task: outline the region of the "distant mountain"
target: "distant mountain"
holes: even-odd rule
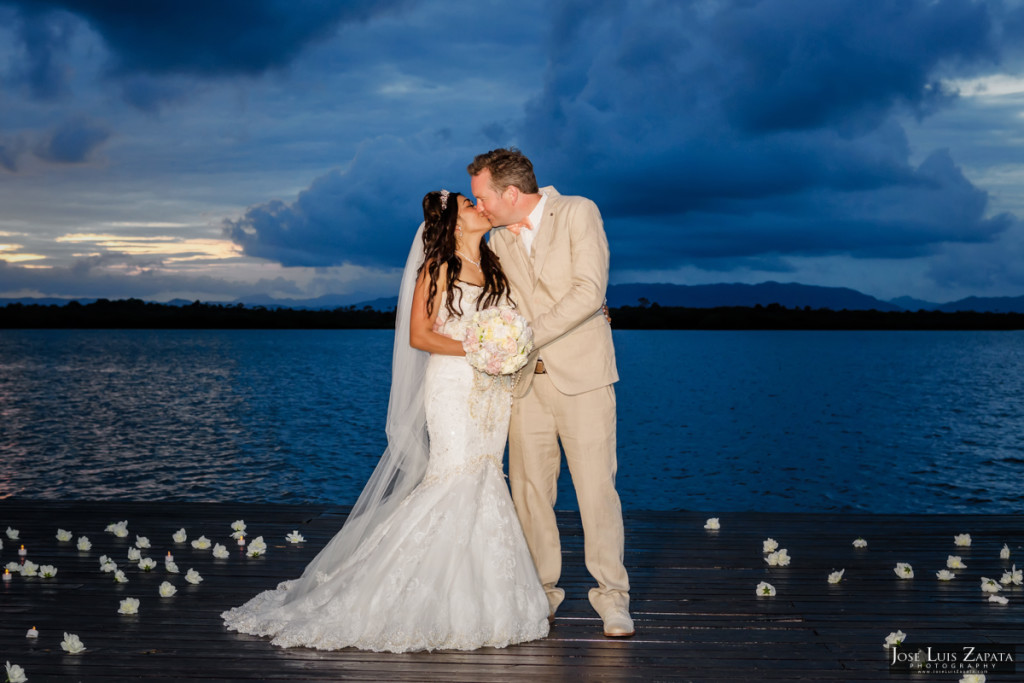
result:
[[[391,297],[385,297],[362,302],[355,304],[356,308],[361,309],[368,306],[373,309],[382,311],[389,310],[395,310],[397,307],[398,296],[393,296]]]
[[[83,304],[94,303],[98,299],[92,298],[76,298],[78,299],[46,297],[48,298],[38,298],[24,297],[22,298],[0,298],[0,307],[13,303],[19,303],[29,305],[31,304],[48,306],[53,305],[62,306],[74,301]]]
[[[1002,313],[1024,313],[1024,296],[1016,297],[969,297],[953,302],[937,305],[937,310],[947,312],[968,311]]]
[[[903,296],[888,300],[889,302],[905,310],[911,311],[926,310],[938,310],[942,304],[926,301],[907,296]]]
[[[356,294],[346,295],[329,294],[311,299],[278,299],[268,295],[254,295],[237,298],[232,304],[242,303],[247,306],[262,306],[267,308],[320,309],[334,309],[355,304],[366,298],[365,292]]]
[[[778,304],[787,308],[803,308],[841,310],[913,311],[922,310],[1024,313],[1024,297],[970,297],[953,302],[938,304],[906,296],[883,301],[849,288],[812,286],[795,283],[766,282],[752,285],[744,284],[682,285],[659,283],[638,283],[611,285],[608,289],[608,302],[611,307],[634,306],[656,303],[660,305],[693,308],[706,308],[736,306],[748,307]],[[285,308],[317,310],[330,310],[351,306],[360,309],[368,306],[378,311],[394,310],[398,297],[369,298],[365,292],[343,295],[326,295],[311,299],[280,299],[267,295],[257,295],[242,297],[224,305],[242,304],[248,307]],[[86,305],[95,302],[97,298],[0,298],[0,308],[12,303],[64,306],[73,300]],[[176,299],[165,303],[175,306],[189,306],[192,300]]]
[[[764,306],[775,303],[788,308],[809,306],[813,309],[899,311],[900,307],[848,288],[812,286],[795,283],[780,283],[771,281],[753,285],[741,284],[689,285],[634,283],[608,286],[608,303],[612,307],[641,305],[641,299],[664,306],[677,306],[693,308],[708,308],[724,306]]]

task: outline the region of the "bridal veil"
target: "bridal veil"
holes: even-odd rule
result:
[[[341,530],[314,559],[287,593],[285,604],[300,599],[320,583],[319,577],[329,574],[342,563],[377,526],[391,515],[395,509],[422,480],[428,461],[429,449],[424,402],[424,379],[429,353],[410,347],[410,318],[413,297],[419,268],[424,259],[423,238],[424,224],[420,223],[404,269],[397,303],[390,397],[386,423],[387,447]]]

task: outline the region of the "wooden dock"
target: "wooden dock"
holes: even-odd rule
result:
[[[705,512],[634,512],[626,514],[627,554],[637,635],[629,640],[606,640],[585,596],[592,583],[583,566],[581,529],[575,512],[558,513],[563,535],[565,600],[548,639],[503,649],[405,654],[275,648],[264,639],[225,631],[218,614],[284,579],[295,577],[341,525],[347,510],[337,507],[194,503],[0,500],[1,564],[18,561],[17,547],[24,543],[29,561],[58,567],[55,579],[16,577],[0,586],[0,660],[23,666],[30,681],[327,681],[350,680],[397,681],[833,681],[866,682],[922,680],[920,676],[889,672],[883,641],[891,631],[904,630],[908,643],[1016,644],[1024,657],[1024,586],[1003,589],[1009,605],[992,604],[980,588],[982,576],[998,579],[1014,562],[1024,567],[1024,518],[1013,516],[718,513],[721,530],[704,530]],[[262,535],[270,547],[263,558],[247,558],[230,538],[230,523],[244,518],[250,538]],[[127,552],[137,534],[149,537],[158,567],[147,574],[127,562]],[[232,556],[224,560],[172,540],[171,533],[184,526],[191,541],[201,534],[228,547]],[[788,567],[768,567],[761,541],[774,537],[793,559]],[[125,569],[130,583],[119,585],[100,570],[98,558],[105,553]],[[949,583],[935,579],[950,555],[959,555],[967,566]],[[89,537],[93,549],[79,553],[74,542],[59,543],[55,537],[58,527]],[[64,632],[77,634],[88,649],[79,655],[63,654],[60,645]],[[137,616],[118,615],[119,600],[131,596],[142,600]],[[104,531],[106,525],[127,519],[130,535],[122,540]],[[1024,681],[1024,664],[1015,673],[990,675],[989,681]],[[893,570],[898,561],[913,565],[914,579],[899,579]],[[179,589],[173,598],[158,597],[158,585],[168,579]],[[775,597],[757,597],[754,588],[763,580],[777,588]],[[167,574],[162,558],[171,550],[182,574]],[[294,528],[307,538],[303,545],[290,545],[283,537]],[[191,566],[205,579],[194,587],[183,580]],[[971,547],[954,546],[954,534],[970,533]],[[841,583],[828,584],[829,572],[846,569]],[[927,681],[959,681],[960,675],[936,675]],[[16,542],[2,533],[9,526],[21,532]],[[1012,549],[1009,561],[998,557],[1004,542]],[[32,625],[40,631],[38,640],[24,637]],[[857,536],[868,540],[866,549],[852,547]]]

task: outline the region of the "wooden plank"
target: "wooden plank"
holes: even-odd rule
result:
[[[17,559],[17,546],[24,542],[32,561],[59,567],[56,579],[17,577],[0,589],[0,657],[25,667],[32,681],[206,680],[543,681],[749,681],[754,679],[804,681],[907,681],[906,674],[889,674],[881,642],[890,631],[904,629],[910,642],[1024,643],[1024,587],[1008,587],[1009,606],[990,604],[980,589],[980,576],[998,578],[1017,559],[1024,559],[1024,520],[1008,515],[913,515],[896,518],[861,514],[718,513],[723,527],[714,533],[703,529],[706,512],[629,512],[625,515],[636,637],[626,640],[606,640],[585,596],[593,582],[583,566],[583,537],[577,513],[559,512],[567,596],[548,639],[497,650],[402,654],[276,648],[263,639],[225,631],[219,613],[300,572],[343,523],[347,508],[323,505],[293,506],[219,503],[0,500],[0,529],[19,528],[21,540],[3,539],[2,564]],[[105,553],[124,566],[136,533],[149,536],[159,567],[149,574],[130,568],[128,585],[118,585],[99,571],[98,557]],[[229,537],[233,520],[245,519],[251,535],[263,535],[270,547],[266,558],[245,558]],[[171,534],[180,527],[227,545],[232,554],[226,561],[172,541]],[[194,566],[205,579],[198,587],[166,574],[160,560],[171,549],[182,572]],[[771,535],[794,558],[788,567],[768,567],[761,542]],[[94,549],[84,554],[54,538],[58,526],[92,539]],[[940,582],[933,575],[953,553],[968,565],[953,582]],[[77,657],[61,653],[59,642],[64,631],[78,633],[89,649]],[[129,595],[142,599],[141,614],[129,618],[115,613],[120,599]],[[127,519],[130,536],[120,540],[102,530],[108,523]],[[156,586],[169,578],[180,590],[173,599],[158,598]],[[756,597],[753,590],[759,581],[770,581],[779,593],[773,598]],[[916,578],[901,581],[893,571],[896,562],[912,563]],[[296,528],[308,539],[302,546],[287,545],[283,535]],[[829,571],[847,569],[840,585],[826,583]],[[954,534],[971,533],[971,547],[954,546]],[[37,642],[24,638],[25,630],[34,624],[43,635]],[[868,548],[858,550],[850,544],[858,535],[868,539]],[[1004,542],[1014,554],[1008,562],[998,558]]]

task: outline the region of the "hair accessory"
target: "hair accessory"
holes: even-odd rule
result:
[[[443,188],[440,192],[440,199],[442,210],[446,210],[447,206],[447,202],[450,192]]]

